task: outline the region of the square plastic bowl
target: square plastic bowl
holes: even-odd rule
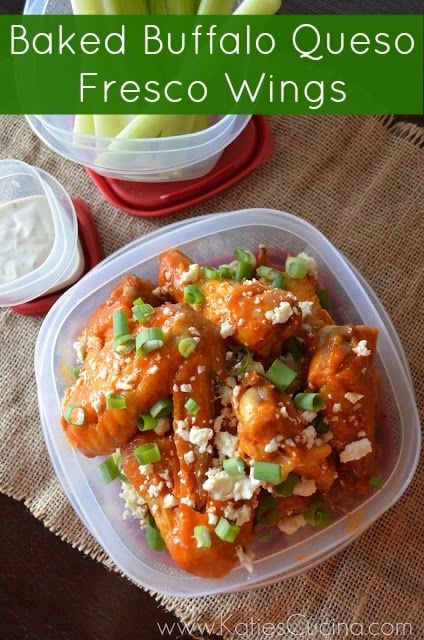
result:
[[[36,346],[35,363],[41,419],[46,442],[56,473],[71,503],[83,522],[121,570],[135,583],[160,593],[191,597],[250,589],[293,576],[321,562],[352,541],[398,500],[410,482],[417,464],[420,445],[420,426],[409,372],[399,339],[387,314],[369,287],[328,240],[310,224],[290,214],[266,209],[252,209],[200,217],[192,221],[173,224],[134,241],[104,261],[64,294],[45,319]],[[60,401],[65,388],[70,382],[66,374],[76,361],[73,345],[90,316],[106,298],[124,273],[133,273],[156,282],[158,269],[157,256],[171,246],[178,246],[198,263],[210,263],[232,255],[236,246],[256,251],[260,243],[281,254],[305,251],[317,260],[320,284],[330,290],[333,314],[338,322],[364,323],[379,329],[377,364],[381,383],[381,406],[384,417],[378,428],[383,449],[379,474],[384,482],[383,488],[351,505],[350,513],[337,517],[328,528],[317,530],[307,525],[291,536],[276,535],[270,543],[254,545],[255,559],[252,573],[240,566],[221,579],[209,580],[189,575],[175,566],[166,552],[157,553],[149,549],[136,518],[123,519],[124,503],[120,496],[120,482],[105,485],[98,470],[99,459],[87,459],[70,448],[60,426]]]

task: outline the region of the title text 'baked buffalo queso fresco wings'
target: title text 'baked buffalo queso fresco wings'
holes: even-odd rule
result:
[[[323,527],[329,524],[333,515],[344,511],[351,496],[364,495],[378,487],[376,433],[377,381],[375,365],[377,330],[363,325],[337,325],[330,315],[327,291],[319,288],[316,261],[305,253],[287,256],[281,269],[272,264],[268,250],[261,246],[256,254],[236,248],[233,261],[219,266],[199,265],[175,248],[160,255],[158,283],[126,274],[105,303],[93,314],[76,345],[79,361],[75,383],[65,392],[62,404],[62,426],[71,445],[87,457],[106,456],[99,464],[105,481],[121,481],[125,517],[138,517],[150,546],[157,551],[166,549],[179,568],[205,578],[221,578],[239,563],[252,572],[255,560],[249,545],[255,539],[266,540],[273,535],[289,535],[304,526]]]

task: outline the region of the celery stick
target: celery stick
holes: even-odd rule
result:
[[[107,137],[114,137],[126,126],[133,120],[134,116],[132,115],[102,115],[93,115],[94,125],[94,133],[96,136]]]
[[[111,0],[111,10],[107,12],[116,15],[126,15],[135,14],[144,15],[149,13],[146,0]]]
[[[177,15],[181,15],[194,14],[195,12],[195,4],[194,0],[165,0],[166,6],[167,14]]]
[[[235,3],[234,0],[201,0],[198,8],[197,15],[221,15],[228,14],[232,13],[233,9]]]
[[[78,134],[93,135],[95,132],[93,116],[86,114],[78,114],[75,116],[74,127],[74,133]]]
[[[234,11],[234,15],[270,15],[276,13],[280,8],[282,3],[281,0],[243,0],[240,6]]]
[[[166,14],[166,7],[165,0],[147,0],[148,7],[150,14],[155,15],[159,15]]]
[[[101,15],[105,13],[103,0],[71,0],[72,9],[74,14],[79,15]]]

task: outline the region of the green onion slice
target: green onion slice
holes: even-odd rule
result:
[[[235,346],[231,352],[231,356],[226,363],[226,369],[230,376],[242,376],[246,371],[250,369],[253,363],[253,359],[251,354],[245,347],[241,346]]]
[[[146,328],[136,335],[136,351],[137,355],[146,355],[152,351],[161,348],[164,344],[164,337],[162,329],[157,327],[153,327],[149,328]]]
[[[320,418],[316,418],[313,422],[313,425],[318,435],[323,435],[329,431],[329,426],[325,421],[323,418],[319,417]]]
[[[140,304],[135,304],[132,308],[133,315],[133,319],[142,322],[148,322],[151,318],[154,312],[154,308],[150,304],[144,303],[138,303]]]
[[[309,508],[304,511],[303,515],[306,521],[310,524],[315,527],[326,527],[330,522],[330,514],[327,508],[325,501],[318,495],[317,497],[313,499],[311,504]]]
[[[285,264],[285,269],[288,276],[294,279],[303,279],[307,275],[309,267],[308,261],[305,258],[297,256],[298,257],[288,257]]]
[[[151,516],[150,512],[146,518],[146,541],[148,545],[152,550],[160,552],[166,549],[166,545],[152,515]]]
[[[240,531],[240,527],[234,524],[229,522],[225,517],[221,517],[217,524],[215,528],[215,532],[218,537],[222,540],[230,543],[234,542],[238,535]]]
[[[198,344],[198,340],[192,337],[188,337],[180,340],[178,344],[178,350],[180,354],[184,357],[188,357],[196,348]]]
[[[257,508],[256,513],[256,520],[259,525],[268,526],[275,524],[280,518],[280,513],[279,509],[278,502],[274,496],[267,494],[260,501]]]
[[[222,270],[216,267],[206,266],[203,269],[203,273],[205,278],[210,279],[222,279],[223,275]]]
[[[292,495],[295,487],[299,481],[299,477],[294,473],[290,472],[285,480],[276,486],[275,489],[276,493],[285,497],[288,497]]]
[[[145,465],[159,461],[161,459],[161,455],[159,447],[156,442],[149,442],[141,445],[134,450],[134,454],[136,458],[141,465]]]
[[[380,477],[376,476],[371,476],[369,482],[370,486],[376,489],[382,489],[383,485],[383,481]]]
[[[172,403],[169,397],[162,399],[158,401],[152,406],[150,410],[150,414],[152,417],[157,419],[162,418],[170,414],[172,410]]]
[[[327,289],[319,289],[317,293],[318,298],[320,302],[322,308],[328,310],[330,307],[330,297],[329,293]]]
[[[80,426],[84,424],[85,420],[85,411],[83,407],[74,404],[70,404],[64,408],[63,415],[64,419],[71,425]]]
[[[80,365],[77,365],[72,368],[72,372],[76,380],[79,376],[82,368],[82,364],[78,364]]]
[[[284,344],[284,350],[288,353],[293,357],[295,361],[299,361],[305,355],[305,350],[304,343],[300,340],[294,336],[286,340]]]
[[[275,268],[263,265],[261,265],[256,272],[258,276],[270,281],[273,288],[278,288],[283,289],[285,285],[283,273]]]
[[[192,398],[188,398],[184,405],[184,407],[189,414],[195,415],[199,412],[200,408],[200,405]]]
[[[197,546],[200,548],[210,548],[212,544],[211,536],[208,527],[205,525],[199,525],[194,527],[193,533],[195,538],[197,542]]]
[[[277,358],[272,364],[266,372],[265,377],[273,383],[278,390],[283,391],[294,381],[297,375],[295,371],[294,371],[279,359]]]
[[[183,298],[184,296],[184,302],[191,305],[200,304],[204,301],[204,297],[201,291],[197,285],[192,284],[184,287]]]
[[[296,407],[303,410],[317,412],[325,407],[325,400],[323,396],[319,393],[311,393],[305,392],[296,394],[294,398],[294,403]]]
[[[120,476],[120,470],[117,463],[114,454],[101,463],[99,466],[104,482],[108,484]]]
[[[233,457],[224,459],[223,463],[223,467],[226,472],[229,476],[234,476],[243,475],[245,471],[245,464],[242,458],[238,457]]]
[[[108,409],[125,409],[126,407],[126,399],[124,395],[113,393],[111,393],[107,395],[106,400],[106,405]]]
[[[129,325],[127,316],[125,312],[121,310],[115,310],[112,317],[113,325],[113,335],[114,339],[115,339],[121,336],[129,333]]]
[[[139,431],[148,431],[152,430],[156,428],[158,423],[158,420],[150,415],[151,414],[141,414],[138,419],[137,423],[137,427]]]
[[[253,476],[255,479],[277,485],[281,483],[281,468],[280,464],[266,461],[254,461],[253,472]]]
[[[114,349],[117,353],[125,355],[125,354],[129,353],[134,350],[135,346],[135,336],[131,334],[122,334],[122,335],[115,337],[113,341],[113,345]]]

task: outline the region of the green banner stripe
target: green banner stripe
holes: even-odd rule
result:
[[[398,15],[302,16],[86,16],[0,16],[0,113],[77,114],[130,114],[139,113],[184,114],[251,113],[274,114],[362,114],[423,114],[423,16]]]

